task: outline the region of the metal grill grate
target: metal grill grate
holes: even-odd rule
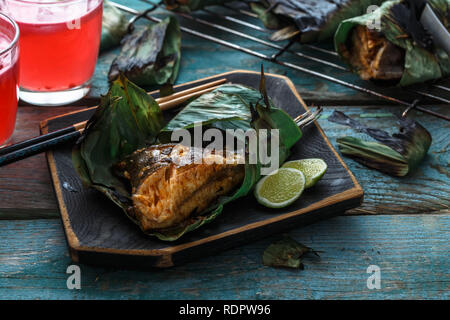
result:
[[[272,31],[266,29],[250,21],[258,17],[247,9],[246,4],[242,0],[238,3],[235,2],[213,7],[219,7],[221,12],[232,12],[233,15],[218,13],[209,7],[192,14],[170,12],[179,16],[195,25],[196,27],[180,25],[181,31],[186,33],[268,61],[329,81],[339,84],[344,86],[406,107],[404,115],[413,108],[449,121],[450,117],[435,112],[419,105],[422,100],[426,98],[433,102],[450,104],[450,86],[442,82],[423,85],[419,88],[399,88],[395,90],[400,94],[395,95],[383,93],[383,90],[373,89],[368,86],[352,83],[302,66],[302,62],[307,60],[339,71],[350,72],[338,60],[336,52],[312,45],[304,44],[300,45],[315,54],[308,54],[294,50],[290,44],[283,46],[277,43],[265,40]],[[147,10],[142,12],[114,2],[112,4],[121,10],[136,16],[141,16],[154,22],[158,22],[162,20],[149,14],[156,8],[165,11],[164,5],[157,4],[149,0],[139,0],[149,6]],[[265,54],[241,45],[239,40],[246,40],[260,44],[269,49],[277,50],[271,55]],[[290,54],[299,58],[296,64],[282,58],[284,54]],[[413,101],[406,101],[397,97],[407,94],[414,97]],[[208,16],[215,18],[214,22],[204,19],[205,12]],[[251,35],[251,31],[261,33],[261,37]],[[213,35],[215,30],[220,31],[221,37]],[[222,39],[229,36],[233,36],[233,41]],[[230,28],[229,23],[236,25],[236,28]]]

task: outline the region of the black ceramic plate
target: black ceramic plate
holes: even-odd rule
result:
[[[47,153],[49,165],[71,256],[74,262],[103,265],[151,266],[166,267],[172,266],[193,258],[210,254],[285,229],[303,225],[331,216],[360,205],[363,197],[363,191],[338,154],[331,145],[317,123],[304,129],[302,138],[292,149],[291,159],[312,158],[323,158],[329,166],[323,178],[312,188],[307,190],[294,204],[282,209],[268,209],[258,204],[252,194],[226,206],[222,214],[217,219],[195,231],[184,235],[181,239],[174,242],[164,242],[142,233],[138,226],[129,220],[122,211],[98,191],[84,188],[72,165],[71,154],[71,145],[66,145]],[[266,81],[269,95],[275,105],[283,109],[293,117],[305,112],[307,108],[290,80],[283,76],[267,74]],[[258,88],[260,77],[259,73],[246,71],[235,71],[177,86],[176,90],[183,90],[224,77],[230,82]],[[88,119],[95,111],[91,108],[44,121],[41,125],[41,132],[46,133]],[[164,115],[170,119],[176,112],[168,112]]]

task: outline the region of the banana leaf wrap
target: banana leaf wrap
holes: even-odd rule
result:
[[[222,4],[224,3],[234,1],[232,0],[164,0],[164,4],[165,4],[167,9],[175,11],[188,13],[197,10],[201,9],[206,6]]]
[[[260,92],[251,88],[239,85],[224,85],[209,93],[203,95],[190,103],[164,127],[160,109],[154,100],[144,92],[121,75],[112,84],[111,88],[94,115],[89,121],[86,130],[74,149],[73,160],[75,168],[86,186],[91,186],[103,193],[123,210],[135,223],[139,224],[128,211],[132,204],[130,188],[114,174],[112,166],[141,147],[167,142],[172,132],[178,129],[189,129],[200,123],[207,128],[230,129],[279,129],[280,164],[288,157],[290,148],[301,138],[302,134],[299,128],[289,115],[280,109],[274,107],[265,90],[264,77],[262,76]],[[165,241],[173,241],[178,239],[184,234],[214,220],[223,210],[224,205],[248,194],[259,179],[262,165],[258,162],[254,165],[246,162],[244,180],[238,189],[228,196],[220,197],[215,204],[200,214],[189,218],[176,226],[164,229],[152,230],[146,233]]]
[[[303,43],[319,42],[331,38],[334,34],[339,24],[342,20],[357,16],[367,12],[367,8],[371,5],[379,5],[383,0],[262,0],[258,2],[271,12],[272,16],[262,12],[260,6],[253,5],[253,9],[259,16],[267,28],[273,28],[273,26],[279,26],[283,20],[291,25],[280,30],[273,35],[272,40],[284,40],[299,35],[299,41]]]
[[[103,7],[102,26],[100,46],[100,52],[104,51],[119,45],[122,39],[126,34],[128,30],[129,23],[124,13],[115,7],[105,0],[103,3]]]
[[[178,74],[181,56],[181,33],[177,19],[173,17],[168,17],[158,23],[145,26],[135,27],[132,31],[124,37],[120,54],[113,61],[109,71],[108,77],[111,82],[115,79],[122,73],[131,81],[140,86],[159,86],[174,83]]]
[[[370,13],[343,21],[339,26],[334,38],[335,47],[342,60],[347,63],[352,70],[360,75],[363,79],[388,80],[399,86],[405,86],[445,77],[450,74],[450,59],[445,51],[429,42],[429,35],[417,19],[415,11],[411,9],[412,5],[402,0],[385,1],[377,10]],[[359,30],[364,30],[368,37],[372,37],[378,41],[386,41],[385,57],[378,58],[384,52],[374,50],[374,58],[361,57],[362,65],[351,51],[353,47],[360,47],[365,44],[352,44],[362,36],[357,37],[353,34]],[[450,0],[427,0],[443,24],[450,32]],[[380,30],[373,30],[366,28],[374,21],[379,21]],[[393,69],[398,69],[394,73]]]
[[[341,153],[354,159],[358,162],[362,164],[393,176],[404,176],[413,171],[420,163],[426,155],[431,144],[432,138],[429,132],[416,121],[406,118],[399,118],[399,132],[390,135],[386,132],[380,129],[370,128],[338,111],[334,111],[332,115],[328,118],[329,121],[348,126],[359,132],[366,134],[379,142],[369,141],[365,141],[358,138],[348,136],[337,139],[337,143]]]

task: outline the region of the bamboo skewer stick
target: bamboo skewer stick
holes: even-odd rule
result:
[[[214,90],[218,88],[220,85],[208,88],[198,91],[193,92],[183,96],[177,97],[168,101],[166,100],[162,102],[161,102],[157,99],[156,99],[162,111],[167,110],[179,105],[184,102],[191,98],[196,97],[197,97],[203,94]],[[165,99],[166,97],[162,98],[159,99],[161,99]]]
[[[163,103],[170,100],[184,96],[188,95],[189,94],[201,91],[205,89],[217,86],[222,84],[226,82],[226,79],[220,79],[215,81],[211,82],[192,88],[181,91],[165,97],[162,97],[155,100],[159,103]]]

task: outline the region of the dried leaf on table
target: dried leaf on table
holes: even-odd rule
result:
[[[112,63],[108,77],[111,82],[118,77],[120,72],[124,74],[129,80],[141,86],[149,86],[171,84],[175,82],[179,69],[181,54],[181,34],[178,22],[175,17],[169,17],[158,23],[148,25],[144,27],[141,26],[133,28],[132,32],[126,35],[122,42],[122,48],[120,54]]]
[[[317,252],[306,246],[296,241],[290,237],[286,235],[284,235],[283,239],[271,244],[263,253],[263,264],[267,266],[276,267],[298,268],[303,269],[303,265],[301,259],[302,256],[307,253],[313,253],[318,256]]]

